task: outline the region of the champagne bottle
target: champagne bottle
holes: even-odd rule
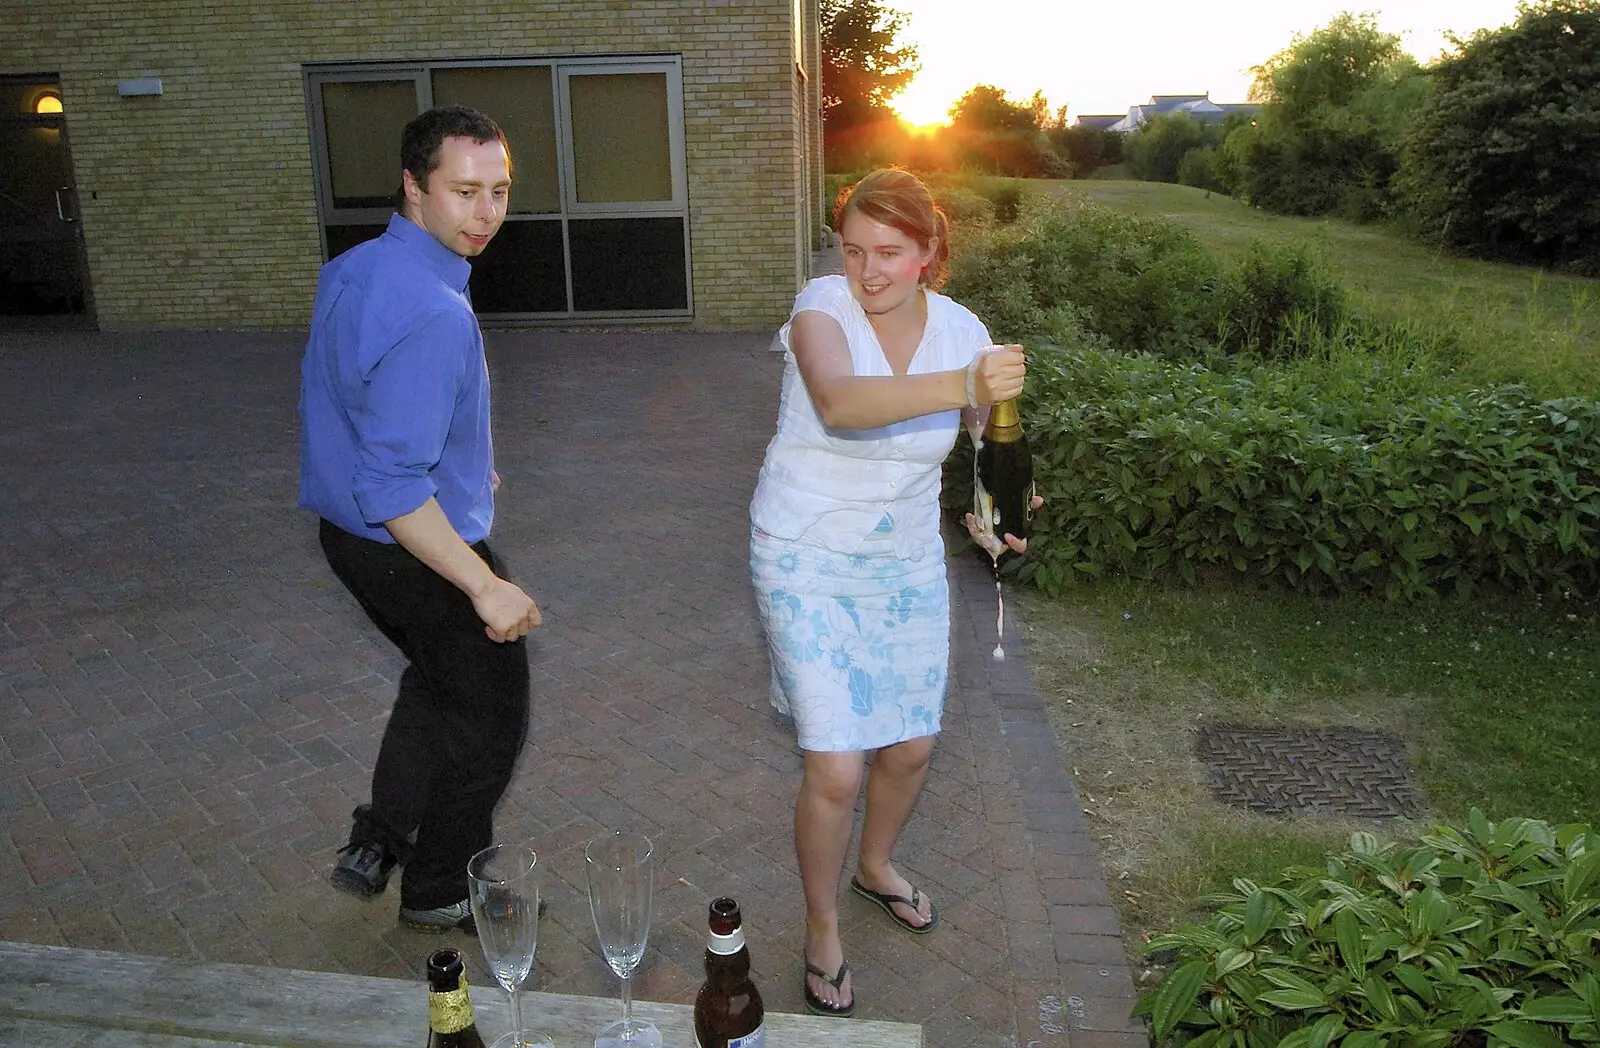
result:
[[[700,1048],[764,1048],[764,1009],[759,991],[750,977],[750,956],[745,944],[740,908],[732,898],[720,897],[710,902],[708,947],[705,959],[706,979],[697,996],[693,1014],[696,1039]]]
[[[428,1048],[484,1048],[484,1042],[476,1027],[472,1007],[464,974],[462,957],[458,949],[439,949],[430,955],[427,962],[427,976],[429,984],[429,1031]]]
[[[1003,541],[1007,533],[1026,540],[1028,522],[1031,517],[1034,487],[1029,446],[1021,425],[1017,402],[1015,398],[992,405],[975,458],[974,515],[986,537],[979,540],[996,562],[1013,552]]]

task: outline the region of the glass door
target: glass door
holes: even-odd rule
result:
[[[0,315],[88,313],[90,300],[75,184],[66,137],[66,121],[60,85],[54,78],[0,78]]]
[[[571,65],[560,68],[563,106],[568,118],[571,147],[566,156],[569,218],[568,226],[575,313],[611,314],[645,310],[661,313],[690,311],[686,182],[684,164],[681,87],[673,66],[642,62],[637,64]]]
[[[505,132],[513,163],[513,181],[507,218],[488,249],[472,260],[471,288],[474,307],[481,314],[564,314],[569,312],[569,281],[565,257],[564,229],[552,68],[548,65],[490,66],[434,67],[431,78],[434,105],[467,105],[491,115]]]
[[[324,216],[325,257],[330,259],[351,247],[382,233],[401,201],[400,137],[403,127],[427,105],[419,105],[419,92],[426,90],[426,80],[419,72],[343,73],[336,79],[313,78],[309,84],[314,142],[318,144],[316,169],[320,210]]]
[[[478,314],[513,321],[526,319],[690,316],[687,196],[680,63],[674,58],[587,57],[581,60],[447,61],[380,67],[331,67],[308,70],[307,90],[326,259],[382,232],[400,201],[399,137],[406,122],[433,105],[468,105],[491,115],[505,130],[514,168],[509,212],[492,245],[472,261],[471,295]]]

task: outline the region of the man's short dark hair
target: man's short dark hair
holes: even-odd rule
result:
[[[441,145],[446,138],[466,137],[479,144],[498,140],[506,150],[509,171],[511,153],[504,132],[496,121],[480,111],[466,106],[446,106],[432,108],[412,119],[402,130],[401,159],[403,169],[410,172],[420,188],[426,193],[428,177],[439,165]]]

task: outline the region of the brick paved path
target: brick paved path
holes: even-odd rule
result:
[[[395,924],[396,890],[366,905],[331,890],[324,880],[366,786],[400,663],[322,564],[311,520],[295,509],[298,336],[285,334],[0,332],[0,813],[0,939],[413,978],[435,940]],[[775,414],[779,363],[764,334],[490,332],[502,495],[495,542],[545,612],[534,645],[534,737],[496,823],[502,839],[532,838],[545,858],[552,913],[541,927],[538,988],[607,995],[617,988],[596,953],[583,886],[581,843],[604,827],[640,828],[659,842],[655,924],[638,996],[687,1002],[699,983],[706,899],[727,892],[742,902],[759,981],[770,1008],[800,1012],[801,898],[789,827],[800,762],[789,726],[766,708],[767,668],[746,571],[746,505]],[[954,558],[956,681],[927,788],[900,847],[901,867],[939,902],[944,924],[926,938],[901,934],[869,903],[843,892],[844,938],[864,1016],[923,1022],[929,1045],[1142,1045],[1124,1018],[1132,988],[1088,836],[1015,636],[1006,662],[992,662],[993,590],[980,563]]]

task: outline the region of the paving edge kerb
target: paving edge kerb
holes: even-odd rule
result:
[[[1072,1048],[1132,1048],[1149,1043],[1143,1026],[1128,1016],[1137,994],[1123,944],[1121,927],[1097,859],[1089,828],[1035,684],[1024,644],[1008,607],[1003,659],[995,659],[995,588],[990,570],[977,555],[957,555],[949,558],[957,681],[992,698],[1019,793],[1022,823],[1047,911],[1057,978],[1040,980],[1036,1016],[1026,1013],[1021,990],[1031,982],[1022,971],[1016,974],[1019,1045],[1059,1043],[1063,1033]]]

